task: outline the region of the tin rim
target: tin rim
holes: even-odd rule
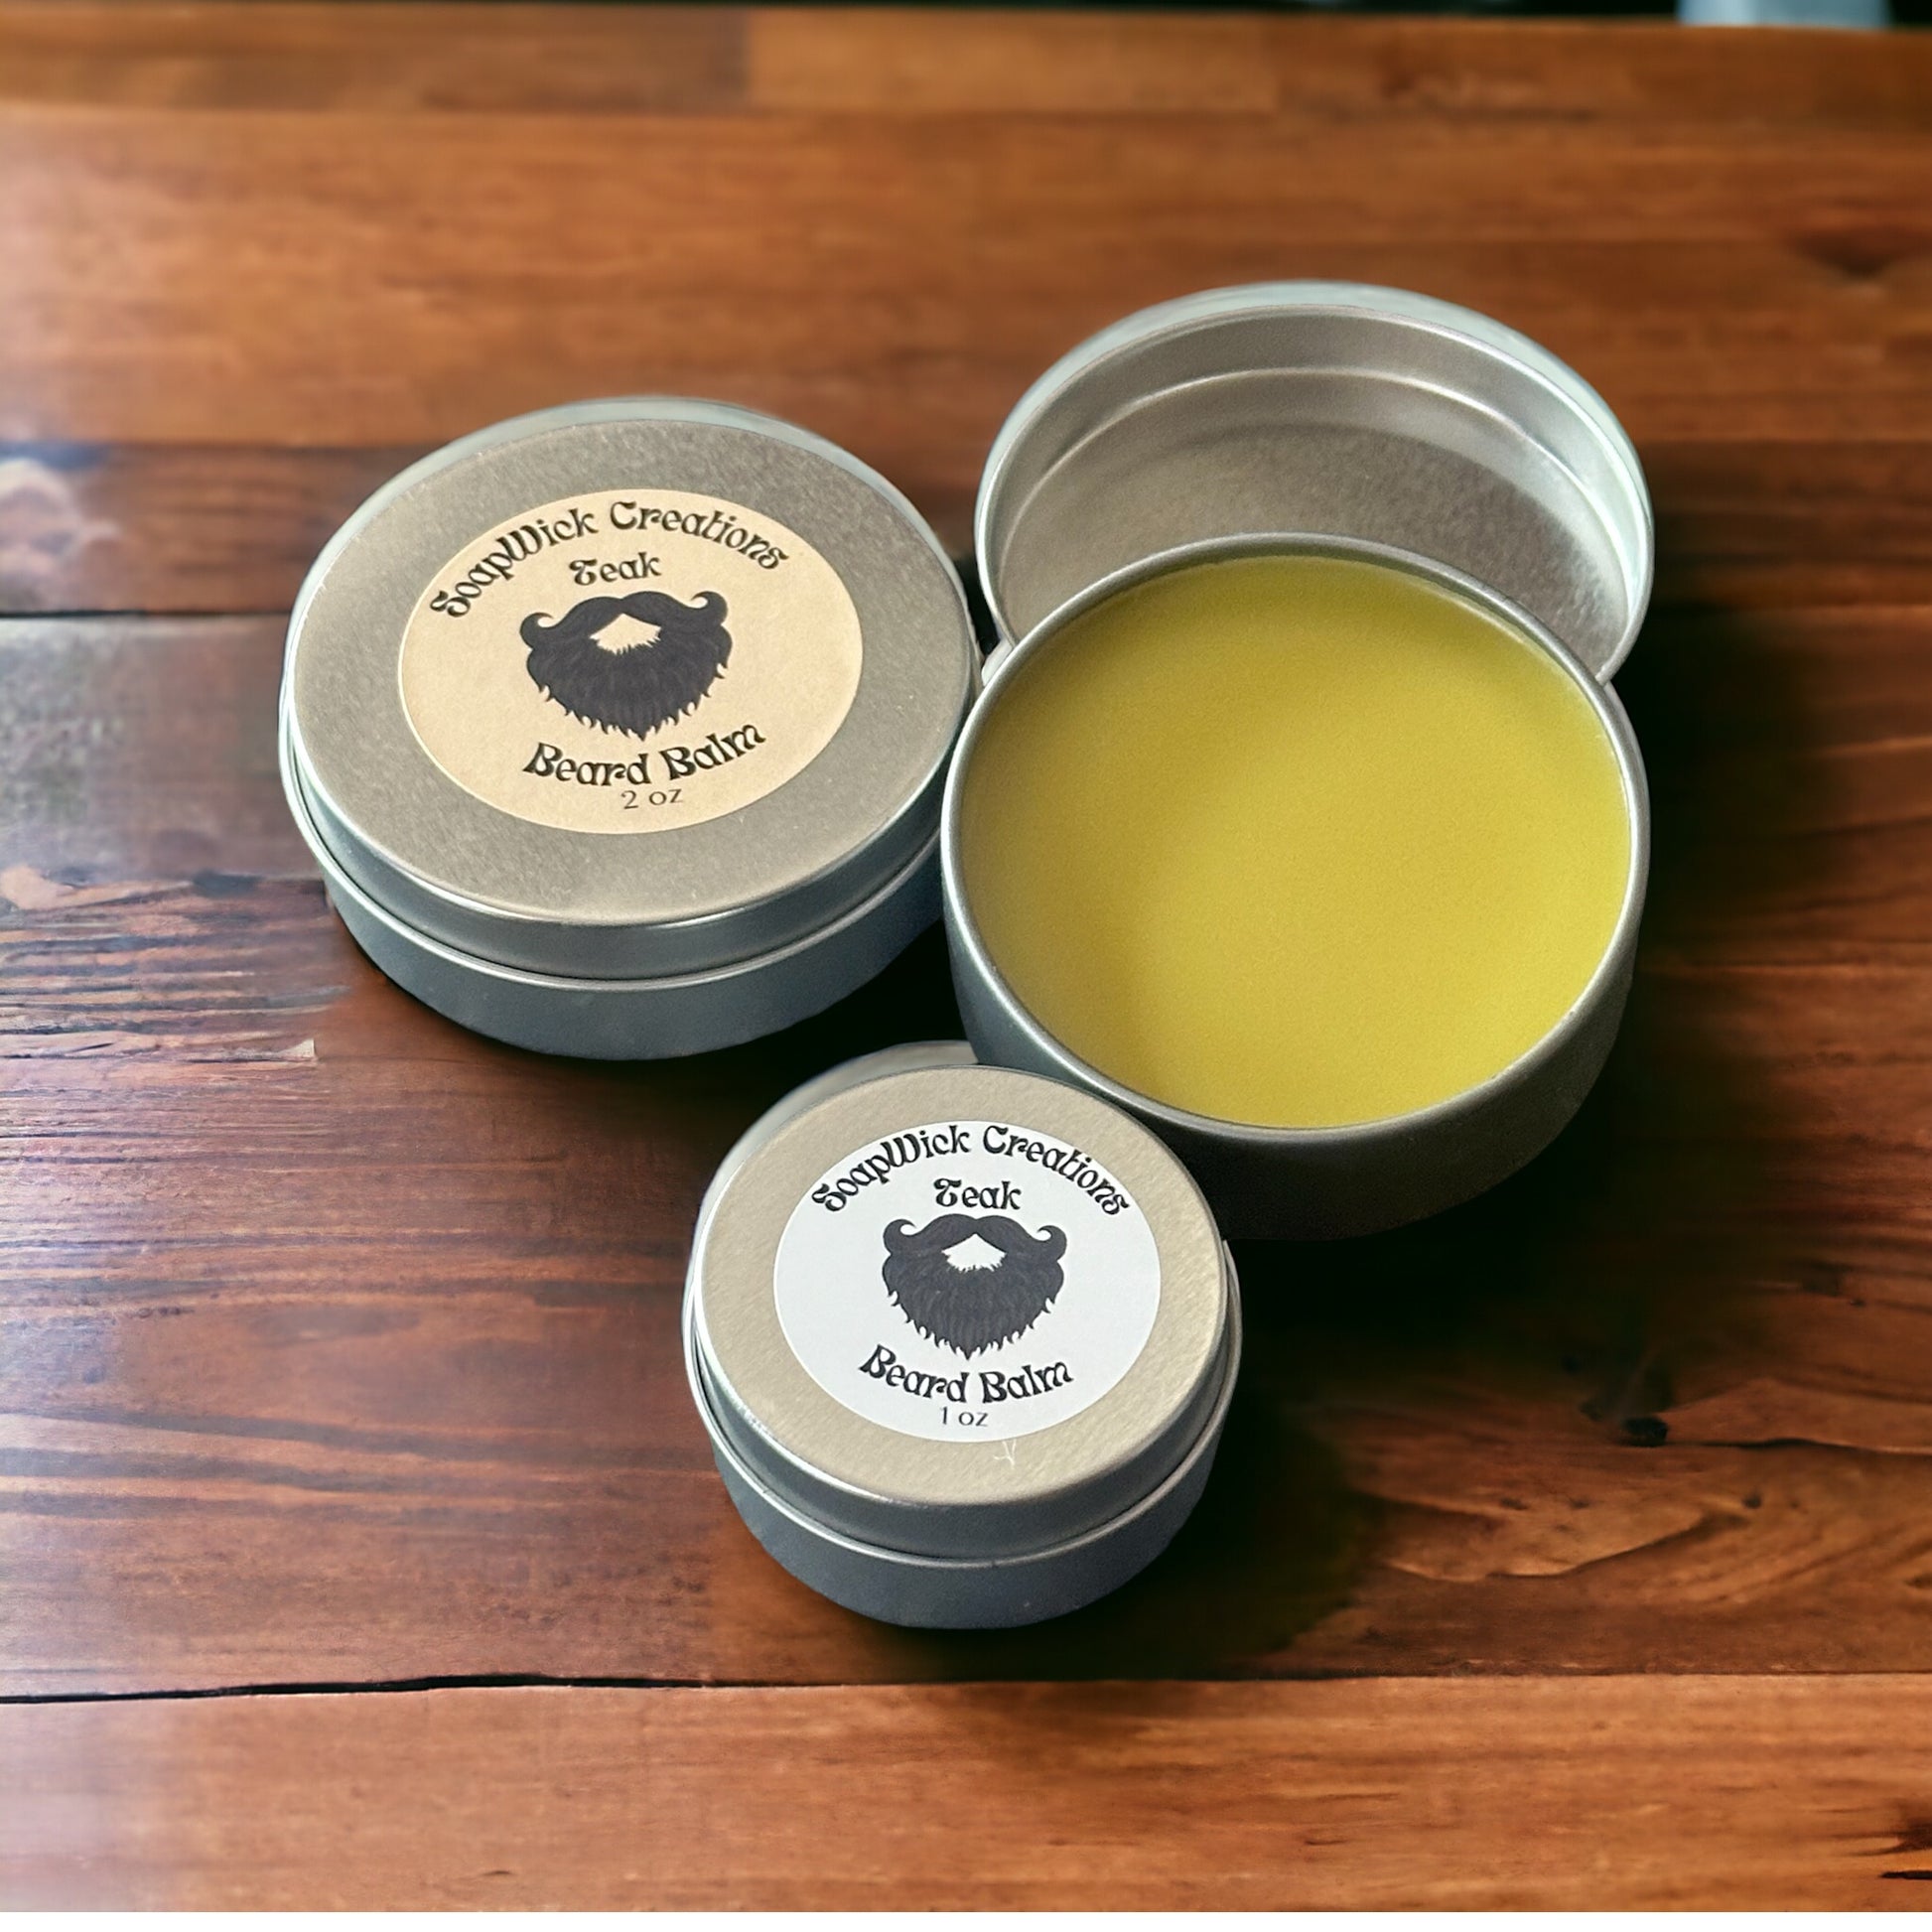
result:
[[[330,853],[370,900],[413,933],[436,937],[466,958],[542,979],[654,979],[693,976],[768,955],[795,939],[813,937],[903,872],[907,855],[927,844],[936,820],[952,745],[978,691],[980,654],[963,584],[954,562],[918,509],[897,485],[848,450],[794,423],[735,404],[680,396],[604,397],[527,412],[472,432],[418,459],[372,491],[332,535],[305,576],[290,613],[279,701],[288,745],[286,759],[299,772],[310,817],[333,831]],[[480,456],[560,432],[640,424],[730,430],[808,455],[864,487],[936,568],[945,607],[942,622],[956,640],[960,677],[949,730],[886,814],[813,867],[789,875],[775,892],[758,892],[693,913],[658,915],[603,909],[581,913],[513,905],[432,875],[338,802],[317,767],[294,698],[296,661],[318,600],[341,561],[400,499],[427,483]],[[588,942],[639,952],[644,971],[575,974],[557,969],[572,946]],[[803,768],[766,796],[775,796],[823,762],[838,737]],[[717,820],[679,830],[704,834]]]
[[[1218,1388],[1199,1430],[1160,1481],[1122,1511],[1066,1539],[1034,1549],[980,1558],[926,1554],[860,1540],[820,1519],[772,1488],[767,1479],[748,1460],[721,1423],[696,1339],[694,1300],[687,1295],[681,1318],[683,1349],[688,1383],[714,1452],[770,1509],[815,1539],[856,1557],[914,1570],[969,1577],[1070,1559],[1111,1541],[1160,1508],[1219,1444],[1237,1383],[1244,1338],[1239,1295],[1230,1284]]]
[[[1000,581],[999,527],[1007,510],[1003,500],[1017,454],[1078,382],[1119,353],[1200,327],[1278,312],[1358,316],[1401,323],[1505,359],[1563,404],[1595,444],[1624,488],[1633,541],[1607,517],[1604,527],[1623,572],[1627,615],[1617,641],[1590,675],[1606,682],[1625,661],[1641,628],[1653,590],[1655,565],[1654,517],[1639,456],[1627,432],[1600,393],[1569,364],[1526,335],[1475,310],[1418,293],[1376,284],[1318,281],[1284,281],[1239,285],[1203,291],[1148,307],[1103,329],[1062,355],[1027,388],[998,431],[983,470],[975,507],[974,536],[983,593],[1002,640],[1016,638]],[[1586,501],[1594,494],[1572,476]]]
[[[370,895],[348,871],[322,836],[293,758],[290,736],[286,726],[280,735],[280,761],[284,795],[299,833],[324,875],[330,893],[347,898],[358,910],[419,951],[445,965],[503,983],[540,992],[647,995],[652,992],[714,986],[738,976],[746,976],[805,954],[861,922],[909,884],[931,860],[940,842],[937,825],[901,868],[837,917],[775,948],[687,973],[645,977],[571,977],[508,965],[458,948],[417,927]]]
[[[1143,1119],[1177,1133],[1266,1151],[1362,1146],[1423,1127],[1445,1126],[1473,1113],[1559,1055],[1618,977],[1635,941],[1645,897],[1650,845],[1647,782],[1637,741],[1617,695],[1542,624],[1486,587],[1436,561],[1371,540],[1303,533],[1212,539],[1165,551],[1109,575],[1060,606],[1022,639],[993,653],[983,691],[956,744],[944,799],[941,830],[942,891],[952,939],[1034,1047],[1056,1072]],[[1047,646],[1070,622],[1123,591],[1193,565],[1270,554],[1322,555],[1386,564],[1449,589],[1518,627],[1551,656],[1583,692],[1614,749],[1631,840],[1630,861],[1618,914],[1594,971],[1560,1020],[1532,1046],[1479,1083],[1420,1109],[1337,1126],[1295,1128],[1232,1121],[1173,1106],[1127,1086],[1075,1054],[1033,1015],[996,965],[973,916],[961,860],[960,799],[979,737],[1014,667]]]

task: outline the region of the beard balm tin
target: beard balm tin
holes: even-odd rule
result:
[[[978,654],[961,587],[939,543],[901,493],[848,454],[796,427],[725,404],[645,397],[586,403],[520,417],[461,440],[397,476],[348,519],[310,572],[292,616],[281,714],[282,770],[290,807],[350,932],[388,976],[431,1006],[476,1031],[542,1051],[626,1059],[696,1052],[756,1037],[816,1012],[871,978],[937,914],[937,818],[946,759],[978,678]]]
[[[1648,806],[1640,754],[1607,677],[1628,651],[1647,605],[1653,560],[1649,504],[1635,453],[1600,397],[1548,352],[1488,319],[1419,296],[1346,284],[1288,284],[1210,292],[1132,317],[1066,356],[1024,397],[993,447],[977,510],[981,570],[1004,644],[953,760],[943,836],[948,932],[966,1031],[982,1058],[1074,1081],[1138,1115],[1185,1158],[1230,1234],[1334,1236],[1388,1228],[1467,1198],[1525,1164],[1571,1119],[1608,1054],[1629,986],[1647,868]]]
[[[956,1628],[1016,1626],[1072,1610],[1118,1587],[1163,1550],[1199,1498],[1220,1435],[1241,1352],[1238,1296],[1231,1262],[1198,1186],[1160,1141],[1112,1105],[1063,1083],[976,1063],[964,1042],[893,1047],[831,1071],[768,1111],[725,1158],[700,1210],[683,1306],[687,1374],[726,1485],[746,1524],[783,1568],[844,1606],[896,1624]]]

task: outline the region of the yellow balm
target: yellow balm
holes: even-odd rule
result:
[[[1000,686],[961,792],[961,852],[967,900],[994,963],[1034,1018],[1088,1064],[1151,1099],[1226,1121],[1313,1129],[1377,1120],[1427,1107],[1483,1082],[1537,1043],[1580,997],[1608,947],[1630,880],[1632,831],[1620,770],[1606,728],[1569,673],[1531,639],[1469,601],[1397,568],[1352,559],[1276,553],[1187,567],[1131,588],[1078,618]]]

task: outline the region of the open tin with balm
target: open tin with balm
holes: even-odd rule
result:
[[[1122,1584],[1164,1549],[1200,1496],[1220,1437],[1241,1351],[1234,1269],[1198,1186],[1163,1143],[1127,1115],[1077,1087],[976,1062],[964,1042],[896,1047],[834,1069],[767,1112],[726,1157],[699,1211],[683,1311],[690,1387],[733,1501],[767,1552],[804,1582],[847,1607],[898,1624],[962,1628],[1025,1624],[1076,1608]]]
[[[281,714],[281,764],[290,807],[350,932],[392,980],[477,1032],[549,1052],[627,1059],[696,1052],[757,1037],[824,1008],[878,972],[937,914],[937,820],[946,759],[978,678],[979,656],[958,579],[935,537],[897,490],[841,449],[786,423],[717,403],[638,397],[549,409],[469,436],[406,470],[353,514],[317,560],[292,616]]]
[[[1649,504],[1635,453],[1600,397],[1548,351],[1481,316],[1419,296],[1351,285],[1286,284],[1210,292],[1134,316],[1069,354],[1023,398],[993,449],[979,501],[980,568],[1004,641],[948,778],[943,844],[948,930],[965,1029],[983,1058],[1075,1082],[1138,1115],[1184,1158],[1231,1234],[1337,1236],[1389,1227],[1463,1200],[1524,1165],[1571,1119],[1607,1056],[1629,984],[1648,866],[1648,804],[1639,752],[1608,678],[1632,642],[1650,594]]]

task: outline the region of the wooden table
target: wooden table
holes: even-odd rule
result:
[[[0,1899],[170,1905],[1896,1905],[1931,1895],[1932,1718],[1932,40],[1842,34],[1366,20],[288,5],[0,4]],[[336,925],[278,793],[270,732],[284,611],[312,553],[359,496],[419,450],[513,411],[611,391],[711,393],[781,412],[845,443],[903,483],[962,554],[977,464],[1004,410],[1053,354],[1118,314],[1197,286],[1290,274],[1386,280],[1482,307],[1543,340],[1598,384],[1639,441],[1660,510],[1661,595],[1623,685],[1652,764],[1659,836],[1646,947],[1624,1041],[1586,1115],[1534,1169],[1472,1207],[1374,1242],[1246,1253],[1251,1360],[1210,1497],[1167,1559],[1105,1605],[1026,1634],[910,1635],[848,1616],[779,1574],[731,1513],[685,1391],[674,1335],[687,1229],[709,1170],[746,1121],[806,1074],[862,1048],[955,1030],[936,940],[833,1014],[753,1048],[656,1067],[550,1062],[466,1035],[385,984]]]

